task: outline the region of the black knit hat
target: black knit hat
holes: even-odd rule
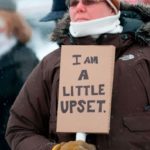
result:
[[[67,11],[67,7],[65,3],[65,0],[53,0],[53,4],[51,12],[48,13],[45,17],[40,20],[41,21],[45,21],[43,22],[49,21],[61,19],[66,11]]]
[[[14,0],[0,0],[0,9],[2,9],[10,11],[15,11],[16,9],[16,2],[15,4]]]

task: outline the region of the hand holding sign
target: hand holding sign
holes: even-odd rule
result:
[[[55,146],[54,147],[52,150],[96,150],[95,146],[91,144],[89,144],[83,141],[77,140],[79,141],[71,141],[64,143],[66,142],[57,145]]]

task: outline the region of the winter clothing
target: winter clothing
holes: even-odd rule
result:
[[[35,55],[32,51],[32,50],[26,47],[25,45],[18,42],[9,52],[0,57],[0,90],[0,119],[0,145],[1,149],[5,150],[9,150],[8,144],[6,142],[4,136],[5,138],[5,132],[8,119],[9,115],[9,111],[11,106],[13,103],[28,75],[36,65],[37,65],[38,61]]]
[[[46,15],[45,17],[40,20],[41,21],[45,22],[50,21],[61,19],[66,11],[67,11],[67,6],[65,4],[65,0],[53,0],[53,3],[51,12]]]
[[[82,37],[90,35],[94,36],[95,35],[97,36],[98,35],[106,33],[121,33],[122,31],[123,30],[121,25],[120,24],[120,19],[119,21],[120,15],[120,10],[116,15],[108,16],[109,17],[95,19],[81,22],[70,22],[70,25],[69,30],[72,36],[75,37]],[[98,28],[101,26],[105,26],[105,28]]]
[[[58,25],[53,34],[53,39],[61,44],[86,45],[114,45],[116,48],[116,56],[114,80],[113,91],[112,104],[111,119],[110,132],[108,135],[104,134],[87,134],[87,142],[95,145],[97,150],[150,150],[150,76],[149,72],[150,60],[150,8],[143,6],[135,6],[121,5],[121,23],[124,28],[122,33],[118,34],[104,34],[95,40],[91,37],[73,38],[69,33],[69,24],[70,20],[67,15]],[[44,58],[42,62],[37,66],[29,77],[16,100],[11,109],[11,112],[7,128],[6,137],[9,144],[13,150],[49,150],[56,144],[63,142],[67,142],[75,139],[75,134],[63,133],[56,133],[57,104],[58,100],[58,89],[60,66],[60,61],[61,47]]]
[[[113,8],[111,9],[116,9],[119,10],[120,8],[120,0],[105,0],[110,6],[111,7]],[[66,0],[66,4],[68,7],[70,2],[69,1],[71,0]],[[114,8],[114,7],[115,7],[116,8]]]
[[[16,9],[16,3],[12,0],[0,0],[0,9],[3,9],[11,11],[15,11]]]

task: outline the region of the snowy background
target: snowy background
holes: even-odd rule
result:
[[[40,61],[45,55],[46,55],[50,52],[57,48],[58,48],[57,44],[50,41],[49,35],[53,30],[55,26],[55,22],[51,21],[52,22],[40,22],[40,19],[45,16],[51,11],[52,3],[53,0],[16,0],[18,6],[18,10],[26,19],[31,26],[33,31],[33,35],[31,40],[28,44],[28,46],[32,48],[36,54]],[[123,0],[121,1],[126,1],[131,3],[134,4],[139,2],[140,4],[142,1],[146,1],[149,2],[150,0]]]
[[[52,0],[16,0],[17,4],[18,10],[25,18],[31,26],[33,32],[31,41],[28,44],[28,46],[32,48],[36,54],[40,61],[45,55],[46,55],[55,49],[58,48],[57,44],[53,42],[51,42],[49,37],[51,33],[55,26],[55,22],[51,21],[52,22],[40,22],[40,19],[50,12],[52,6]]]

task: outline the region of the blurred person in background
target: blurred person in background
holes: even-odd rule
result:
[[[120,4],[119,0],[66,0],[70,10],[57,25],[52,36],[52,40],[57,42],[61,45],[112,45],[116,47],[115,70],[112,97],[112,103],[110,131],[109,135],[103,134],[88,134],[86,141],[75,141],[75,133],[60,133],[56,132],[57,118],[58,93],[59,83],[60,63],[61,47],[45,57],[35,69],[25,83],[16,100],[12,107],[7,127],[6,138],[12,150],[96,150],[150,150],[150,7],[142,5],[138,5]],[[69,71],[68,73],[68,81],[69,79]]]
[[[8,118],[9,114],[9,110],[16,97],[20,90],[28,75],[37,64],[38,60],[32,50],[27,47],[26,44],[30,39],[32,33],[30,28],[26,22],[16,11],[16,5],[14,1],[10,0],[0,0],[0,149],[3,150],[8,150],[9,148],[5,140],[5,131]]]
[[[52,7],[52,11],[51,9],[50,13],[48,13],[45,17],[40,20],[40,21],[44,22],[51,21],[57,21],[62,18],[66,11],[67,11],[67,7],[65,3],[65,0],[53,0]]]

